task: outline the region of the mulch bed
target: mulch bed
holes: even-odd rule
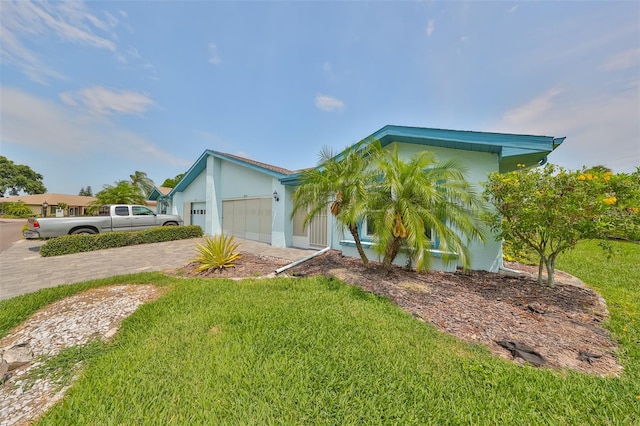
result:
[[[512,360],[512,353],[496,342],[512,342],[528,346],[544,357],[547,367],[568,368],[586,373],[609,376],[619,374],[622,368],[617,362],[615,355],[617,347],[607,331],[599,325],[609,316],[604,300],[594,291],[586,287],[576,278],[561,272],[556,272],[556,285],[553,289],[539,286],[533,275],[515,276],[477,271],[449,273],[433,271],[421,274],[398,267],[385,272],[376,261],[366,269],[359,259],[343,257],[338,251],[330,251],[280,274],[291,276],[305,276],[322,275],[335,277],[349,284],[387,298],[413,315],[462,340],[486,345],[495,355]],[[276,269],[290,263],[281,259],[242,252],[242,258],[235,268],[201,273],[195,273],[196,264],[189,264],[174,273],[182,276],[194,276],[214,278],[246,278],[272,275]],[[538,270],[527,265],[507,264],[510,268],[530,272]],[[525,363],[522,358],[516,357],[514,362]]]

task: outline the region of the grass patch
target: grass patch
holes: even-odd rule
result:
[[[157,272],[150,272],[120,276],[72,284],[65,285],[49,288],[41,289],[35,292],[0,301],[0,338],[5,336],[9,331],[20,324],[24,321],[37,310],[44,307],[53,302],[89,289],[94,288],[111,285],[132,284],[146,284],[165,285],[172,281],[164,274]]]
[[[593,377],[571,372],[560,373],[519,366],[496,358],[480,346],[463,344],[410,316],[387,301],[331,279],[320,277],[300,280],[288,279],[231,281],[194,279],[181,281],[161,299],[143,306],[123,323],[122,329],[109,350],[96,357],[62,402],[41,419],[40,424],[466,424],[633,424],[640,410],[632,382],[621,379]]]
[[[112,343],[65,352],[49,363],[44,373],[60,371],[82,359],[86,367],[65,398],[37,423],[44,424],[398,424],[635,425],[640,417],[640,359],[637,315],[640,307],[640,246],[627,243],[614,243],[615,257],[609,262],[595,242],[585,242],[558,260],[558,268],[574,274],[605,295],[612,317],[606,324],[620,343],[620,355],[626,370],[620,378],[601,378],[568,371],[559,372],[518,366],[492,356],[484,347],[462,343],[411,317],[384,299],[324,277],[300,279],[248,280],[242,281],[171,278],[158,273],[147,273],[48,289],[0,303],[0,324],[12,323],[45,304],[90,287],[134,282],[167,284],[173,288],[157,301],[145,304],[122,323],[121,330]],[[18,307],[22,314],[5,315]]]
[[[613,250],[613,255],[609,260],[597,241],[584,241],[579,243],[575,249],[562,255],[557,262],[557,268],[566,271],[579,278],[597,291],[605,298],[610,314],[610,319],[606,325],[611,331],[620,345],[619,357],[625,366],[625,378],[636,382],[635,393],[640,397],[640,244],[625,242],[611,242]]]

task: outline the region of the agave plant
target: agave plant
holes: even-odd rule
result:
[[[235,267],[235,262],[242,257],[237,251],[239,244],[234,241],[234,237],[221,234],[213,237],[204,237],[204,244],[198,244],[197,250],[198,256],[190,261],[200,264],[196,269],[197,273],[208,270],[221,270],[226,268]]]

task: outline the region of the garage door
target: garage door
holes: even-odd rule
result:
[[[272,219],[272,197],[222,201],[223,212],[222,225],[225,234],[231,234],[244,239],[271,243]]]

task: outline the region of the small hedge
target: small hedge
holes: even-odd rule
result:
[[[41,256],[46,257],[113,248],[142,244],[162,242],[201,237],[203,236],[203,231],[201,227],[196,225],[191,225],[187,226],[173,226],[155,227],[140,231],[130,232],[113,232],[91,235],[84,234],[74,235],[65,235],[48,240],[40,249]]]

